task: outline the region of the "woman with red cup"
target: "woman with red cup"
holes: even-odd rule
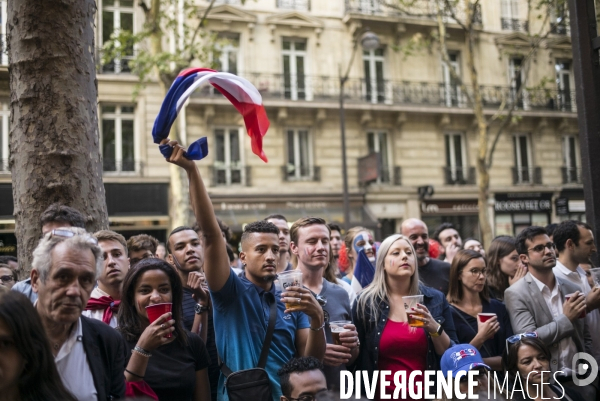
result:
[[[497,371],[502,371],[501,357],[505,344],[505,339],[512,336],[513,332],[506,308],[501,302],[495,299],[490,299],[489,292],[486,282],[487,269],[485,260],[479,252],[472,250],[460,250],[453,259],[450,272],[447,299],[452,307],[452,314],[459,342],[465,344],[471,344],[479,350],[485,363]]]
[[[182,324],[182,308],[183,288],[179,277],[173,268],[164,260],[151,258],[141,261],[128,271],[123,284],[122,297],[118,318],[118,328],[131,351],[125,372],[128,389],[137,388],[137,395],[146,390],[146,384],[150,387],[159,400],[180,401],[210,401],[210,389],[207,371],[209,359],[204,343],[198,335],[185,330]],[[155,312],[160,309],[164,313],[157,318]]]

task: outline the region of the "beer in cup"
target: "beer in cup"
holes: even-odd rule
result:
[[[348,325],[353,323],[350,321],[334,321],[329,323],[332,335],[333,341],[335,345],[342,345],[342,343],[340,339],[340,333],[349,331],[351,330],[344,327]]]
[[[277,278],[281,285],[284,291],[289,287],[293,286],[296,287],[302,287],[302,271],[292,270],[294,271],[290,271],[279,273]],[[299,303],[295,302],[291,303],[286,301],[286,309],[291,311],[296,310],[300,308]]]
[[[413,317],[419,317],[424,318],[425,316],[412,310],[412,308],[417,306],[417,303],[422,304],[424,299],[423,295],[416,295],[412,296],[406,296],[402,297],[404,304],[405,310],[408,318],[408,322],[411,327],[424,327],[424,322]]]

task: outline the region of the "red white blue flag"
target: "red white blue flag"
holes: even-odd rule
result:
[[[154,143],[158,144],[164,139],[168,138],[170,129],[178,114],[185,102],[197,88],[208,82],[228,99],[243,117],[248,134],[251,139],[252,151],[264,161],[268,161],[262,147],[263,138],[269,127],[269,123],[260,93],[249,81],[236,75],[204,68],[190,68],[182,71],[174,81],[165,98],[154,124],[152,132]],[[191,160],[200,160],[208,154],[207,139],[203,137],[191,144],[184,155]],[[165,144],[158,147],[162,154],[167,158],[171,156],[172,148]]]

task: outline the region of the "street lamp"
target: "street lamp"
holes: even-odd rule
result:
[[[343,196],[344,227],[346,231],[350,228],[350,206],[348,188],[347,163],[346,156],[345,114],[344,107],[344,88],[349,76],[350,71],[359,42],[362,48],[367,51],[371,51],[380,47],[380,42],[377,35],[366,28],[362,34],[357,34],[354,40],[352,53],[345,74],[341,76],[341,68],[340,71],[340,92],[339,96],[340,114],[340,122],[342,157]]]

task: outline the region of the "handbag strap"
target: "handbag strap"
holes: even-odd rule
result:
[[[269,319],[266,336],[263,344],[257,367],[264,369],[266,365],[271,342],[274,332],[277,314],[277,303],[272,293],[266,291],[265,295],[268,303],[270,303],[270,312]],[[222,372],[227,378],[229,376],[233,373],[229,367],[221,360],[218,354],[219,365]]]
[[[457,313],[467,326],[471,328],[475,333],[476,336],[477,334],[477,333],[467,321],[462,314],[462,312],[460,309],[453,305],[449,305],[453,308],[457,310]],[[484,343],[482,343],[482,346],[487,353],[490,357],[493,356],[493,355],[486,346],[484,341]]]

